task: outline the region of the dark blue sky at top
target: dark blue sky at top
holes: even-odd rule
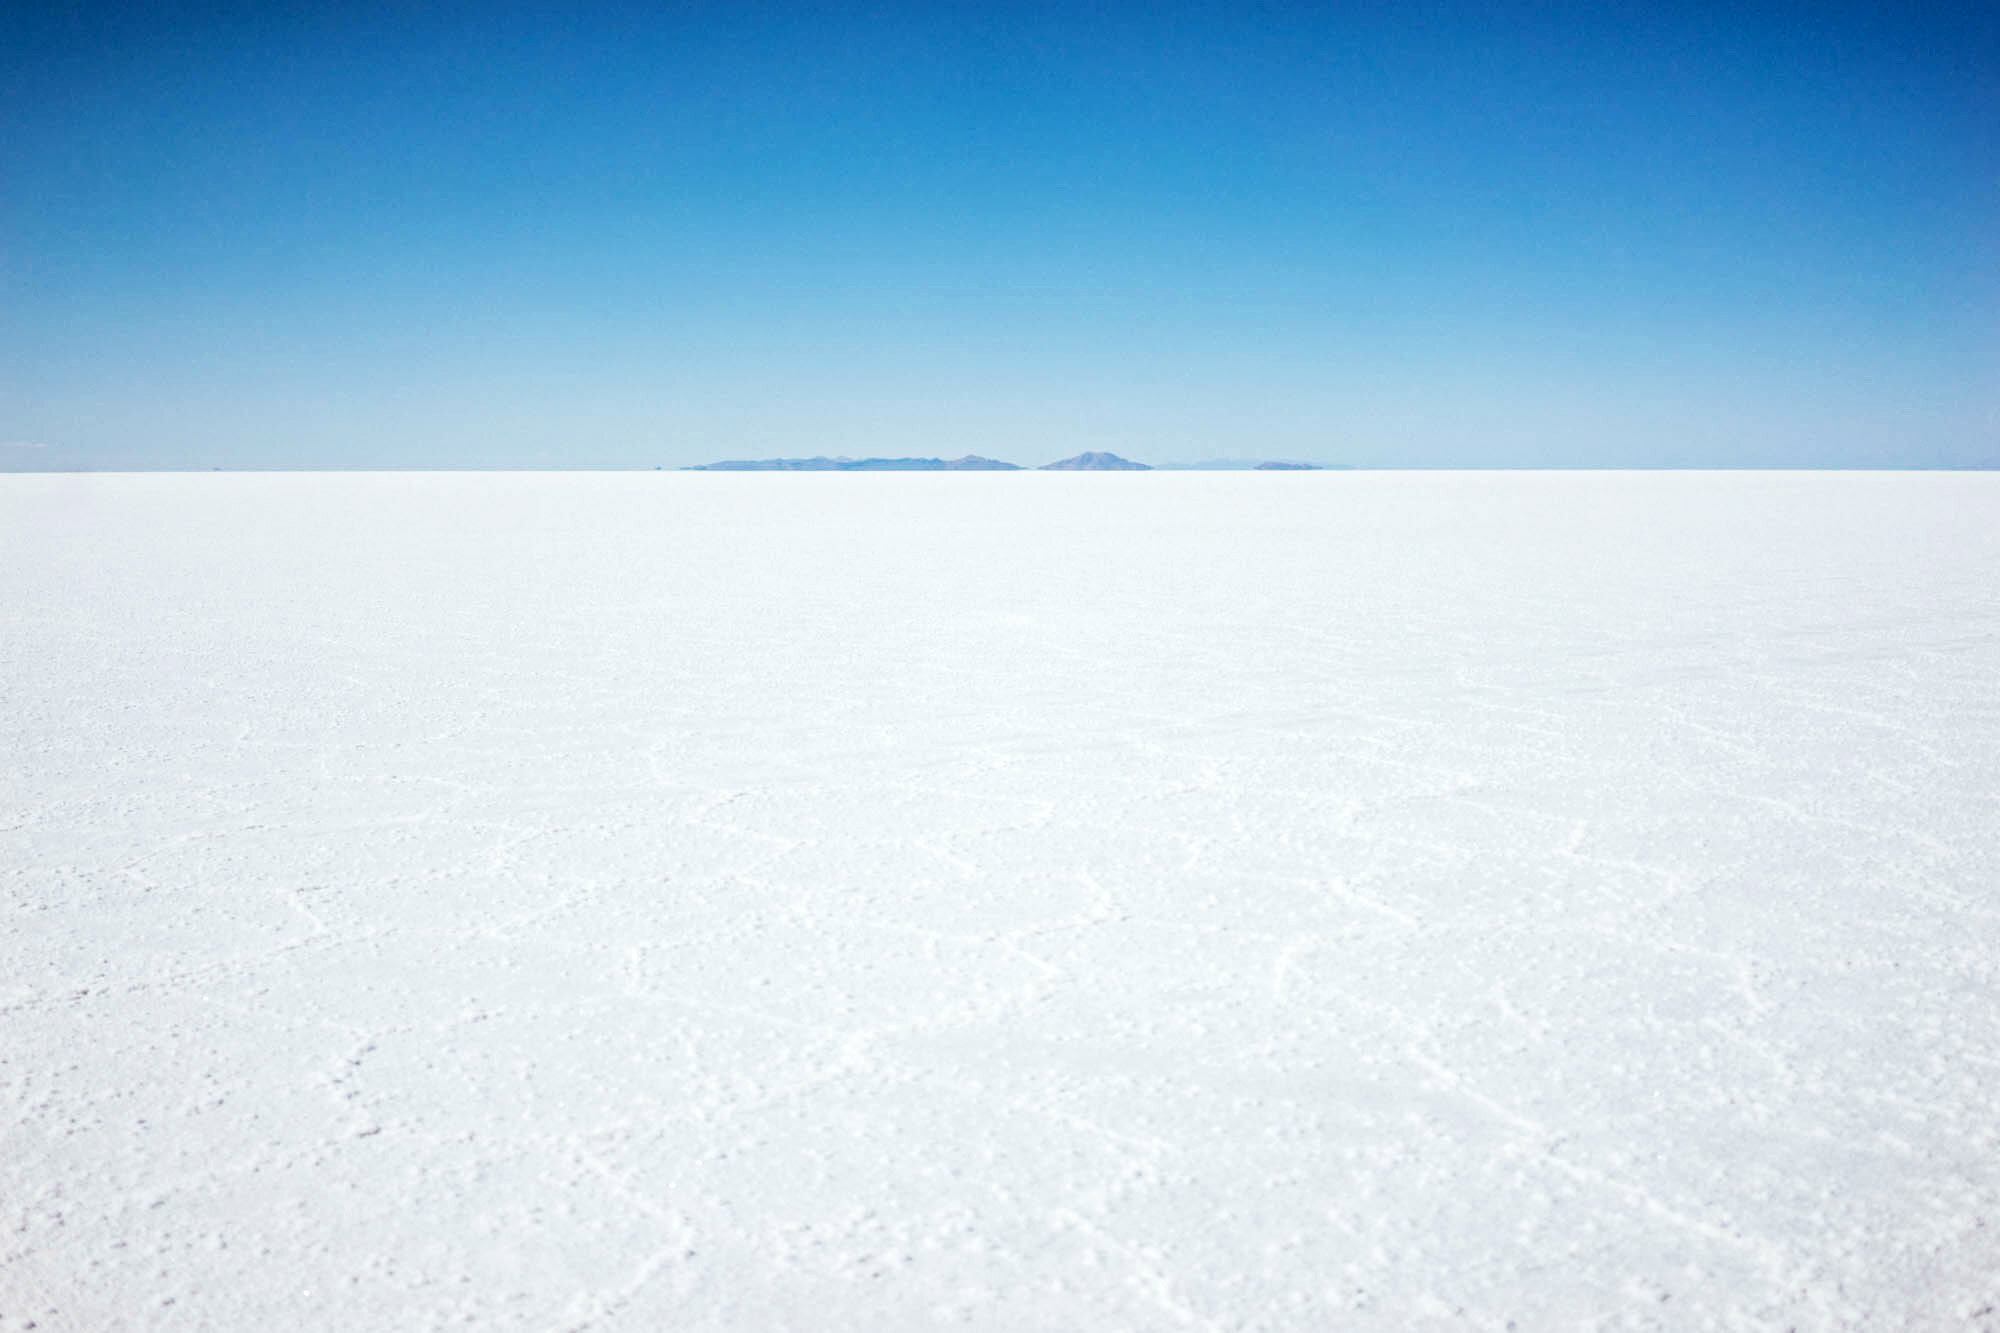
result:
[[[732,456],[985,453],[1032,463],[1095,447],[1161,462],[1239,455],[1399,465],[1930,465],[2000,460],[2000,6],[1657,8],[966,6],[123,10],[29,5],[0,19],[0,466],[653,466]]]

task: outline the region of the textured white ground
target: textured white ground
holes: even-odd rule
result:
[[[0,1327],[705,1329],[2000,1328],[2000,475],[1292,474],[738,476],[675,474],[19,476],[0,481]]]

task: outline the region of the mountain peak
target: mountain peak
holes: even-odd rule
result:
[[[1041,470],[1151,470],[1148,465],[1127,460],[1112,453],[1097,451],[1088,451],[1073,457],[1045,465]]]

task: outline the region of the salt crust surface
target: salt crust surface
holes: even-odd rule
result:
[[[0,1327],[705,1329],[1980,1328],[2000,1321],[2000,476],[1959,474],[1328,474],[749,476],[682,474],[5,476],[0,487]]]

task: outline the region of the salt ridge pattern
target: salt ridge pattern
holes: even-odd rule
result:
[[[2000,476],[1960,474],[1267,474],[756,476],[669,473],[23,476],[0,477],[0,887],[0,1328],[988,1328],[1998,1328],[2000,1258]]]

